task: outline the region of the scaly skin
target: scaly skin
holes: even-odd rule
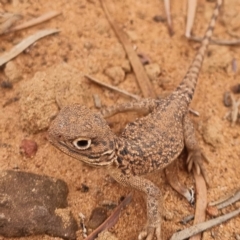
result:
[[[146,226],[139,235],[139,239],[143,239],[152,240],[155,234],[158,240],[161,240],[161,224],[160,207],[158,202],[161,197],[160,189],[150,181],[143,177],[144,174],[162,170],[176,159],[182,151],[185,145],[188,151],[188,166],[190,171],[194,166],[200,172],[204,173],[204,169],[201,162],[201,154],[194,134],[194,130],[187,114],[189,105],[193,97],[204,56],[212,34],[222,1],[218,0],[217,5],[215,9],[201,46],[186,75],[175,91],[169,96],[163,100],[147,99],[136,102],[118,105],[104,110],[100,113],[96,113],[91,111],[85,107],[78,104],[64,107],[51,125],[49,131],[49,139],[54,145],[65,153],[73,157],[92,166],[103,167],[119,182],[125,186],[131,187],[145,193],[147,197],[147,206],[148,220]],[[112,132],[104,118],[113,115],[118,111],[139,110],[150,113],[148,115],[133,122],[128,124],[122,133],[119,137]]]

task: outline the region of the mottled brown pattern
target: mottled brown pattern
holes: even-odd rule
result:
[[[201,162],[201,153],[194,134],[193,126],[187,115],[189,105],[193,97],[194,92],[206,49],[209,43],[222,0],[218,0],[217,5],[215,9],[201,46],[186,75],[175,91],[168,97],[162,100],[148,99],[144,99],[138,102],[127,103],[114,106],[102,110],[101,114],[92,112],[85,107],[77,104],[63,108],[50,127],[49,132],[49,139],[54,145],[67,154],[92,166],[105,167],[108,171],[117,181],[126,186],[129,186],[146,194],[147,198],[147,208],[148,220],[146,226],[139,236],[139,239],[143,239],[152,240],[155,234],[158,240],[161,240],[161,226],[160,207],[158,202],[161,197],[160,189],[141,175],[163,169],[177,158],[185,145],[188,151],[188,157],[187,161],[189,170],[195,168],[205,176],[204,169]],[[119,138],[112,132],[103,117],[108,117],[120,112],[129,111],[132,110],[148,113],[148,115],[133,122],[128,124]],[[182,193],[189,201],[189,194]]]

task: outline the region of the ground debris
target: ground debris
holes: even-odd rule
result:
[[[38,149],[38,146],[36,142],[32,140],[28,139],[24,139],[21,141],[20,148],[20,153],[27,158],[31,158],[35,156]]]
[[[65,182],[61,180],[31,173],[14,171],[0,171],[0,213],[1,211],[0,220],[0,235],[7,237],[19,237],[32,235],[45,234],[66,239],[75,239],[76,237],[77,224],[71,213],[67,208],[67,200],[68,188]],[[61,214],[57,214],[60,210]]]
[[[9,29],[13,25],[19,20],[23,17],[19,14],[9,13],[0,13],[0,34],[6,33]]]
[[[55,29],[49,29],[47,30],[43,30],[39,31],[32,35],[26,38],[21,42],[13,47],[9,52],[7,52],[0,56],[0,66],[1,66],[17,56],[18,55],[31,45],[38,40],[51,34],[53,34],[59,32],[59,30]]]
[[[236,99],[233,94],[230,93],[231,105],[231,110],[228,112],[226,114],[224,118],[224,119],[228,119],[231,123],[231,126],[234,126],[237,122],[239,118],[240,112],[239,108],[240,106],[240,99],[236,100]]]
[[[170,239],[171,240],[181,240],[185,239],[189,237],[197,234],[224,222],[240,214],[240,209],[236,209],[238,210],[235,210],[222,216],[209,220],[205,222],[202,222],[196,225],[194,225],[188,228],[174,234],[173,235]]]
[[[92,229],[96,229],[99,226],[105,221],[107,217],[107,213],[106,209],[101,207],[98,207],[94,209],[93,210],[91,214],[90,218],[87,224],[88,227]]]

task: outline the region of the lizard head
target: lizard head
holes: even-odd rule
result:
[[[106,166],[112,164],[116,160],[115,153],[115,136],[109,127],[107,123],[103,117],[98,113],[93,112],[86,107],[76,104],[75,105],[67,106],[61,109],[61,110],[57,116],[51,124],[48,132],[49,140],[53,145],[65,153],[70,156],[86,163],[93,166]]]

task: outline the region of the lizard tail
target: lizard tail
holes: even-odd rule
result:
[[[207,30],[206,31],[200,47],[195,57],[186,74],[182,81],[172,95],[176,95],[175,94],[179,97],[180,96],[187,105],[189,105],[193,97],[197,82],[199,73],[204,59],[204,55],[211,39],[217,18],[219,14],[220,8],[222,4],[222,0],[217,0],[217,3],[213,13]]]

